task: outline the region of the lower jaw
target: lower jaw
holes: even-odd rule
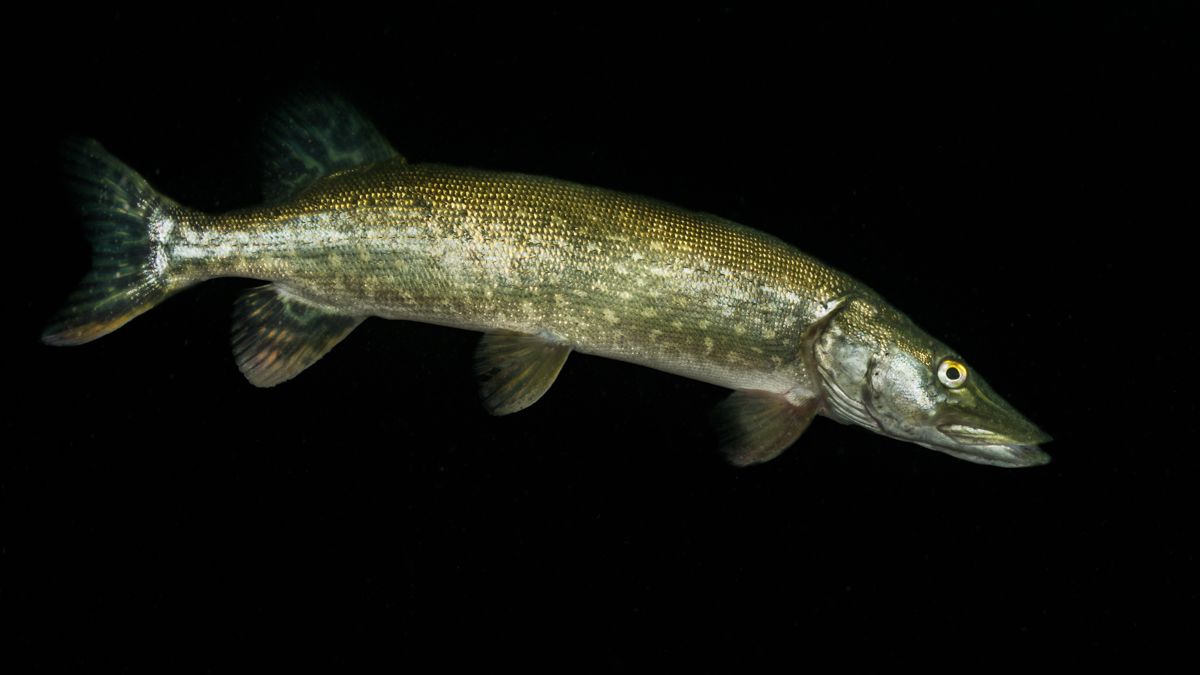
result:
[[[1020,468],[1044,465],[1050,461],[1050,456],[1035,445],[1023,445],[1019,444],[958,447],[919,443],[924,447],[951,455],[969,462],[1006,468]]]

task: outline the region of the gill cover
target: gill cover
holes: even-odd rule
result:
[[[815,345],[814,355],[828,415],[844,423],[862,426],[885,436],[905,440],[976,463],[1008,467],[1032,466],[1047,463],[1050,457],[1036,446],[1051,439],[993,391],[986,381],[957,354],[922,331],[906,317],[880,302],[857,298],[830,323]]]

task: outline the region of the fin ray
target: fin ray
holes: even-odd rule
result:
[[[265,163],[264,197],[269,201],[281,201],[299,193],[316,180],[340,171],[389,159],[403,160],[376,128],[349,103],[338,96],[326,93],[298,96],[282,107],[269,121],[263,148]]]
[[[513,333],[488,333],[483,336],[476,352],[475,369],[480,381],[482,403],[492,415],[506,415],[524,409],[539,400],[553,384],[571,350],[569,346],[552,343],[537,336]]]
[[[235,358],[239,368],[251,383],[260,387],[272,387],[294,377],[320,359],[350,333],[364,318],[333,314],[291,294],[277,284],[268,284],[247,291],[236,301],[233,340]]]
[[[155,191],[142,177],[107,152],[95,140],[76,140],[64,144],[66,169],[81,205],[92,250],[92,268],[43,332],[42,341],[51,345],[76,345],[88,342],[110,333],[188,285],[171,278],[165,240],[177,223],[183,208]]]
[[[732,465],[743,467],[770,461],[791,446],[807,428],[816,414],[819,403],[814,399],[796,406],[780,395],[761,391],[737,390],[718,405],[715,412],[721,437],[721,451]]]

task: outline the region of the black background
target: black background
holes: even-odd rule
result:
[[[9,375],[5,392],[3,611],[19,625],[6,659],[30,659],[40,667],[206,669],[299,662],[404,669],[432,656],[444,668],[470,660],[624,671],[652,665],[716,671],[770,661],[788,668],[874,659],[965,667],[1052,654],[1072,663],[1119,654],[1162,657],[1194,639],[1197,614],[1192,296],[1193,246],[1178,235],[1195,227],[1197,26],[1193,16],[1150,2],[1073,11],[996,3],[997,9],[931,11],[886,4],[764,12],[717,7],[674,12],[602,6],[568,11],[299,9],[275,14],[104,12],[41,17],[10,73],[17,192],[9,192]],[[739,471],[720,462],[706,417],[724,390],[611,360],[573,355],[548,397],[520,415],[492,419],[479,407],[469,365],[476,335],[427,325],[371,320],[302,377],[269,391],[249,386],[235,368],[228,344],[230,305],[251,280],[218,279],[179,295],[111,336],[77,349],[42,347],[38,333],[89,264],[75,207],[59,183],[57,144],[68,135],[92,136],[180,203],[217,212],[259,199],[257,142],[265,115],[290,91],[315,85],[337,89],[357,104],[409,159],[542,174],[653,196],[769,231],[863,280],[972,361],[1000,393],[1055,437],[1048,467],[1015,471],[981,467],[821,419],[778,461]]]

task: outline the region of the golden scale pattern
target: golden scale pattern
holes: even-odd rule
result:
[[[407,319],[477,330],[505,330],[539,335],[581,351],[638,363],[724,386],[757,388],[765,373],[796,377],[800,336],[832,300],[846,295],[877,298],[869,289],[773,237],[714,216],[686,211],[662,202],[548,178],[430,165],[412,165],[393,160],[334,174],[285,203],[212,216],[190,215],[184,222],[172,258],[180,261],[174,273],[191,277],[239,276],[273,281],[322,308],[344,315]],[[870,315],[882,302],[862,305],[861,330],[878,330]]]

